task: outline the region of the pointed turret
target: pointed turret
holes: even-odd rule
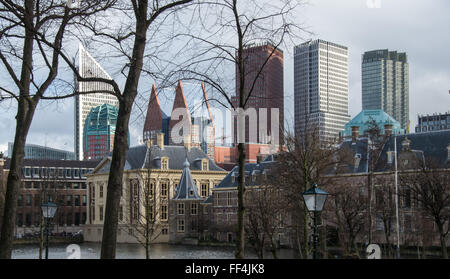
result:
[[[146,117],[143,132],[143,138],[144,142],[150,139],[155,140],[157,133],[162,131],[162,124],[163,114],[160,105],[157,92],[155,85],[153,85],[148,105]]]
[[[174,197],[173,200],[203,200],[200,196],[197,191],[197,188],[193,180],[190,170],[190,165],[187,159],[186,160],[183,166],[183,171],[178,187],[176,188],[176,192]]]
[[[192,123],[190,113],[187,104],[183,88],[181,81],[179,81],[176,88],[175,97],[172,110],[171,117],[169,125],[169,131],[171,131],[169,137],[169,143],[175,145],[179,145],[183,144],[183,141],[186,136],[190,136]],[[186,121],[187,127],[188,125],[187,131],[184,130],[178,134],[177,133],[177,138],[172,138],[172,130],[176,124],[177,124],[181,121]],[[184,110],[181,114],[179,109]],[[188,119],[183,119],[186,117]]]

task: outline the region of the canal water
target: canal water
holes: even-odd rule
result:
[[[153,244],[151,247],[150,258],[159,259],[234,259],[234,247],[222,247],[178,245],[160,244]],[[117,244],[116,249],[116,259],[145,259],[145,250],[143,246],[138,244]],[[39,259],[39,245],[28,244],[26,245],[17,245],[13,246],[12,259]],[[83,243],[79,245],[81,249],[81,259],[99,259],[101,247],[100,243]],[[49,246],[49,259],[65,259],[70,255],[65,252],[68,245],[62,244],[54,244]],[[294,254],[293,250],[278,250],[278,258],[294,258]],[[246,258],[257,258],[255,254],[246,250]],[[266,258],[271,258],[270,253],[267,253]],[[43,256],[45,255],[45,250]]]

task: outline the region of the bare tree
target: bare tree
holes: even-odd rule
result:
[[[374,210],[378,219],[382,222],[383,226],[383,230],[385,241],[384,245],[385,247],[385,252],[389,257],[393,257],[394,255],[391,244],[391,233],[394,229],[395,225],[393,222],[393,218],[395,217],[394,192],[392,185],[392,181],[388,179],[384,180],[380,180],[378,177],[377,182],[378,186],[375,187],[375,210]]]
[[[0,246],[0,258],[10,258],[14,231],[14,224],[17,208],[17,200],[20,182],[20,171],[24,156],[24,148],[28,132],[37,106],[40,100],[46,98],[45,94],[57,77],[60,66],[60,54],[62,50],[65,32],[79,19],[88,17],[99,11],[107,9],[114,1],[104,1],[100,0],[90,1],[82,1],[76,9],[69,8],[63,0],[57,2],[49,0],[36,1],[30,0],[21,1],[1,0],[0,5],[1,16],[0,21],[0,58],[2,65],[9,77],[8,84],[1,84],[0,89],[6,96],[2,96],[2,100],[11,99],[17,101],[16,127],[13,150],[11,155],[11,164],[7,184],[3,223],[1,227]]]
[[[319,134],[318,127],[310,123],[304,127],[306,128],[300,136],[289,135],[285,136],[286,151],[280,153],[278,157],[278,169],[277,171],[280,175],[280,185],[286,193],[286,201],[289,205],[292,213],[294,230],[298,239],[299,253],[306,259],[310,252],[308,242],[309,228],[308,230],[309,216],[308,211],[304,204],[302,193],[311,187],[313,183],[317,183],[320,188],[326,189],[330,182],[329,174],[337,173],[341,171],[342,162],[348,162],[349,152],[345,149],[340,149],[334,140],[321,138]]]
[[[386,133],[383,135],[375,119],[369,117],[369,120],[365,123],[368,127],[366,131],[368,138],[368,144],[367,157],[368,163],[367,176],[368,198],[368,209],[367,213],[368,221],[368,243],[372,243],[373,227],[373,199],[374,201],[373,189],[374,185],[373,185],[375,166],[379,159],[382,153],[385,144],[389,138]]]
[[[246,231],[249,242],[255,249],[259,258],[263,258],[266,246],[266,242],[268,242],[270,251],[271,251],[273,258],[278,259],[277,252],[276,233],[279,232],[281,227],[283,227],[283,220],[281,216],[285,215],[286,206],[279,201],[282,200],[282,190],[275,186],[265,182],[263,176],[255,179],[263,183],[259,186],[254,186],[246,192],[246,197],[247,211],[246,216],[248,221],[246,225]]]
[[[157,202],[160,198],[159,193],[155,188],[158,177],[152,177],[152,170],[150,164],[147,169],[143,170],[143,173],[139,173],[138,178],[132,182],[126,192],[126,198],[130,200],[129,214],[125,214],[123,220],[123,229],[128,233],[132,232],[132,236],[145,248],[146,254],[146,259],[150,259],[151,243],[160,236],[162,227],[160,223],[159,212]],[[151,157],[151,145],[148,145],[147,154],[146,153],[147,160],[145,161],[149,162]]]
[[[332,217],[328,221],[334,223],[338,228],[338,232],[340,240],[343,243],[345,252],[348,255],[356,254],[358,258],[360,257],[357,244],[358,237],[363,233],[366,226],[367,220],[364,213],[367,211],[367,198],[361,192],[360,187],[351,186],[335,183],[335,186],[327,188],[330,195],[329,199],[331,200],[328,204],[327,211],[332,212]]]
[[[450,178],[450,173],[448,169],[442,169],[438,163],[430,158],[426,160],[418,160],[419,168],[413,171],[405,171],[400,173],[399,177],[401,184],[408,187],[408,191],[401,191],[399,194],[410,199],[414,199],[419,206],[418,211],[422,211],[427,215],[433,219],[439,233],[439,238],[441,249],[442,257],[448,260],[447,243],[447,236],[449,231],[450,209],[450,188],[449,184]]]
[[[263,78],[266,65],[273,59],[282,46],[288,46],[292,39],[296,38],[299,33],[304,31],[297,23],[294,13],[301,5],[301,1],[262,1],[214,0],[206,2],[202,9],[198,9],[198,20],[203,28],[195,30],[190,29],[177,37],[184,39],[187,38],[187,43],[183,43],[180,53],[194,53],[194,59],[191,55],[188,61],[174,62],[175,71],[172,76],[176,79],[192,80],[204,83],[212,88],[212,93],[209,100],[214,101],[226,108],[236,110],[240,121],[245,121],[244,110],[250,107],[249,100],[257,98],[254,94],[256,88]],[[245,204],[244,200],[245,184],[245,142],[238,142],[238,163],[239,167],[238,188],[237,241],[235,257],[239,259],[244,258],[245,236]],[[263,59],[260,64],[252,66],[245,51],[249,48],[259,44],[266,44],[270,45],[269,55]],[[239,134],[246,135],[239,124]],[[236,88],[232,87],[234,78],[236,82]],[[236,97],[233,102],[233,92],[236,92]]]

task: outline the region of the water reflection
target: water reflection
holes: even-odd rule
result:
[[[150,257],[156,259],[234,259],[234,247],[215,247],[195,246],[179,245],[155,244],[151,246]],[[138,244],[117,244],[116,249],[116,259],[145,259],[145,251],[144,247]],[[15,245],[13,249],[12,259],[39,259],[39,245]],[[81,259],[99,259],[101,247],[99,243],[84,243],[80,244],[81,250]],[[49,259],[67,259],[66,249],[67,245],[56,244],[49,247]],[[280,258],[294,258],[293,250],[280,250],[278,253]],[[245,258],[256,258],[255,253],[247,252]],[[270,258],[269,253],[266,258]]]

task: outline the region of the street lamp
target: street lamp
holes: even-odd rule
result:
[[[314,249],[313,258],[317,260],[317,237],[318,239],[317,230],[317,219],[318,213],[322,211],[325,202],[327,197],[328,193],[316,187],[318,185],[314,183],[312,187],[308,190],[302,193],[304,200],[306,206],[309,212],[313,212],[314,214],[313,223],[314,221],[313,234],[313,239]]]
[[[45,259],[48,259],[48,249],[49,237],[49,233],[50,219],[54,217],[55,214],[57,209],[57,205],[55,203],[51,202],[48,202],[44,204],[43,203],[41,207],[44,218],[46,218],[47,221],[46,226],[46,248]]]

